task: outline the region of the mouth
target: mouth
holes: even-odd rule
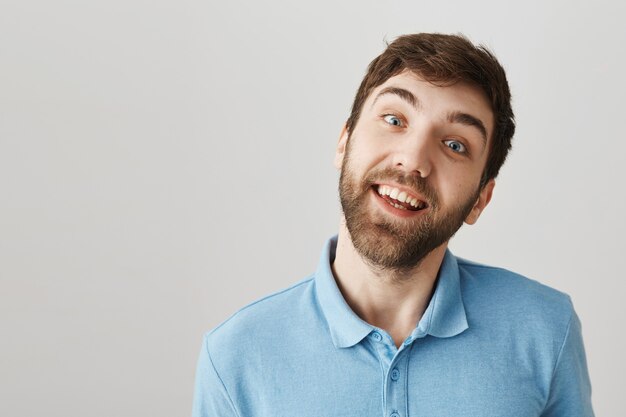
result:
[[[405,190],[400,189],[393,186],[381,184],[374,184],[372,187],[376,194],[390,206],[398,210],[410,212],[417,212],[426,209],[428,206],[427,202],[420,198],[419,196]]]

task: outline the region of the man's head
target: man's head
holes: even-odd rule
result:
[[[377,267],[388,269],[405,269],[414,267],[435,248],[445,243],[464,222],[474,223],[490,199],[495,177],[508,152],[514,128],[509,91],[504,71],[490,53],[459,36],[420,34],[400,37],[372,62],[356,96],[351,114],[341,135],[337,150],[336,165],[341,168],[340,195],[347,227],[354,245],[363,258]]]
[[[407,70],[418,75],[423,79],[437,85],[451,85],[461,82],[480,88],[490,103],[495,123],[492,135],[488,160],[481,179],[481,185],[485,185],[488,180],[496,178],[511,148],[511,142],[515,129],[514,116],[511,104],[511,95],[505,72],[493,54],[482,46],[476,46],[463,36],[455,35],[422,33],[401,36],[391,43],[384,52],[371,62],[356,94],[350,115],[345,125],[349,136],[358,122],[364,102],[374,89],[395,75]]]

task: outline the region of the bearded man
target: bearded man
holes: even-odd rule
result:
[[[579,321],[568,296],[515,273],[457,258],[447,249],[448,242],[463,223],[474,224],[491,199],[497,175],[509,151],[515,127],[508,84],[503,68],[489,51],[458,35],[418,34],[398,37],[371,63],[355,97],[351,113],[341,132],[334,163],[341,172],[339,190],[343,215],[338,235],[327,241],[316,273],[284,290],[268,296],[244,308],[205,336],[198,364],[193,416],[275,417],[293,415],[301,417],[384,417],[593,416],[590,386]]]

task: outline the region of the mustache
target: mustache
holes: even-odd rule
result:
[[[406,174],[398,169],[390,168],[386,168],[372,172],[365,178],[364,185],[368,188],[377,183],[391,180],[410,189],[416,193],[422,195],[430,206],[436,209],[439,204],[439,199],[437,193],[427,181],[427,180],[416,174]]]

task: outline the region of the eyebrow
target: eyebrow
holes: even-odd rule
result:
[[[408,90],[402,88],[394,87],[390,86],[385,88],[378,93],[372,104],[372,108],[378,99],[378,98],[384,95],[394,95],[398,96],[402,99],[407,102],[413,107],[417,109],[422,106],[419,100],[413,93]]]
[[[487,131],[482,121],[476,117],[469,114],[458,111],[455,111],[448,114],[447,120],[451,123],[457,123],[465,125],[474,127],[480,132],[484,148],[487,144]]]

